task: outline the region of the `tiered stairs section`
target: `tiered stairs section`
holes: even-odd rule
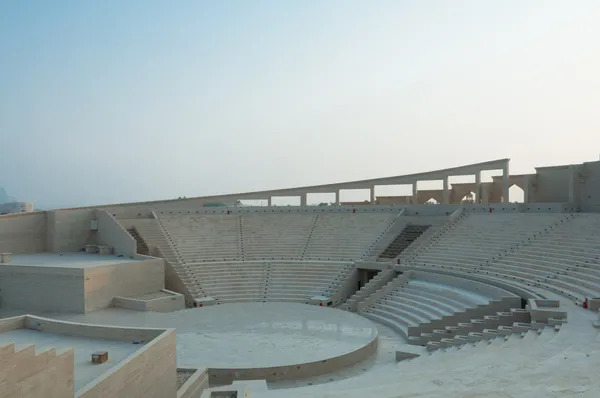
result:
[[[397,273],[394,269],[387,269],[381,271],[360,289],[349,298],[345,303],[340,306],[340,309],[350,310],[348,311],[356,312],[358,307],[358,303],[362,301],[370,295],[384,286],[396,277]]]
[[[586,298],[600,297],[600,236],[597,229],[600,224],[600,215],[594,214],[572,214],[563,222],[521,243],[513,250],[509,251],[495,260],[477,268],[476,272],[507,280],[513,283],[526,284],[556,293],[580,303],[584,302]]]
[[[185,267],[181,257],[169,240],[168,234],[166,234],[157,218],[130,218],[118,220],[130,233],[138,243],[138,253],[143,254],[140,250],[144,251],[144,245],[147,249],[149,255],[164,258],[165,260],[173,270],[182,285],[183,289],[178,289],[190,299],[194,297],[205,297],[204,292],[199,287]]]
[[[404,215],[405,211],[404,209],[398,213],[376,240],[375,239],[366,252],[363,257],[366,259],[371,259],[375,260],[381,252],[385,250],[388,246],[407,225],[406,217]]]
[[[139,233],[135,227],[131,227],[127,229],[127,230],[132,237],[136,240],[137,250],[137,254],[144,255],[149,255],[149,249],[145,240],[141,237]]]
[[[523,268],[520,256],[521,251],[549,239],[572,223],[575,215],[563,213],[516,213],[498,215],[470,214],[460,222],[455,224],[446,232],[432,239],[420,250],[414,253],[403,265],[408,269],[419,269],[460,276],[478,280],[484,280],[499,286],[508,284],[523,292],[532,292],[532,287],[538,286],[557,292],[565,292],[568,297],[582,299],[585,291],[578,288],[579,293],[571,294],[567,285],[555,280],[559,276],[546,273],[540,273],[541,269],[536,270],[537,275]]]
[[[426,231],[430,228],[430,225],[416,225],[413,224],[405,226],[402,230],[379,256],[380,258],[387,259],[392,259],[397,257],[416,240]]]
[[[136,240],[139,253],[164,257],[185,287],[185,294],[190,298],[213,297],[218,303],[241,301],[283,301],[306,302],[313,296],[335,297],[336,303],[342,302],[351,294],[349,288],[357,277],[353,259],[360,259],[396,222],[398,212],[358,212],[291,213],[280,211],[271,213],[207,214],[166,214],[158,217],[153,213],[147,218],[142,217],[119,220]]]
[[[264,261],[255,261],[211,263],[205,263],[190,267],[194,280],[201,280],[203,291],[210,297],[216,298],[218,303],[259,301],[266,302],[270,301],[307,303],[309,298],[313,296],[332,296],[340,287],[348,274],[354,270],[353,263],[335,262],[282,261],[274,262]]]
[[[61,397],[74,397],[74,351],[71,349],[58,352],[53,348],[38,353],[33,345],[17,347],[13,343],[6,346],[0,346],[0,397],[56,398]]]
[[[385,235],[389,227],[395,223],[397,213],[358,213],[354,214],[342,213],[320,213],[317,222],[313,226],[308,242],[305,247],[303,259],[308,260],[343,261],[355,261],[364,258],[374,244]]]
[[[410,344],[425,345],[431,342],[438,342],[445,338],[454,338],[454,336],[467,336],[471,332],[481,332],[487,328],[511,325],[515,322],[530,322],[529,313],[521,309],[521,298],[502,289],[459,278],[428,273],[410,271],[396,278],[359,305],[359,313],[366,317],[388,325],[407,338]]]

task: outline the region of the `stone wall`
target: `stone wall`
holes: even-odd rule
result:
[[[36,212],[32,213],[0,216],[0,252],[8,252],[16,254],[42,252],[46,251],[46,241],[47,217],[45,212]]]
[[[119,296],[131,296],[159,291],[164,288],[165,275],[164,264],[164,260],[159,258],[147,259],[139,261],[85,269],[84,278],[85,312],[88,312],[112,306],[114,297]]]
[[[114,254],[121,255],[128,257],[135,257],[137,250],[137,245],[135,240],[115,219],[111,214],[104,210],[99,210],[95,211],[98,224],[98,228],[96,240],[98,244],[103,244],[109,246],[114,250]]]
[[[76,269],[53,267],[43,267],[0,265],[0,308],[7,310],[19,309],[25,312],[43,312],[50,311],[80,313],[84,312],[84,273],[82,269]]]
[[[98,379],[78,391],[76,397],[81,398],[95,398],[116,397],[139,398],[175,398],[177,394],[176,355],[176,338],[174,330],[167,330],[151,342],[147,343],[143,348],[132,355]]]
[[[0,347],[0,397],[5,398],[57,398],[74,397],[74,353],[72,349],[57,355],[55,348],[37,354],[34,345],[23,348],[15,349],[14,343],[4,347]]]
[[[91,209],[82,209],[80,210],[56,210],[47,212],[48,216],[47,249],[48,252],[75,252],[79,251],[87,244],[92,244],[96,243],[96,232],[91,231],[91,220],[95,218],[95,210]]]

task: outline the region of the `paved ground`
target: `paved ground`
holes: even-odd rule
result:
[[[177,338],[178,366],[193,368],[204,367],[235,368],[279,366],[324,360],[354,351],[370,343],[377,336],[377,327],[369,320],[355,314],[335,309],[294,303],[232,303],[198,309],[189,309],[167,313],[142,312],[113,308],[83,315],[57,316],[61,319],[87,323],[126,326],[176,328]]]
[[[142,347],[131,342],[95,339],[68,336],[27,329],[20,329],[11,331],[0,333],[0,347],[15,342],[15,349],[29,345],[35,345],[36,353],[40,353],[52,348],[56,349],[58,354],[69,348],[74,348],[74,356],[75,372],[74,383],[75,391],[77,391],[123,360],[134,352]],[[107,351],[109,360],[102,364],[91,364],[91,357],[92,353],[98,351]]]
[[[102,256],[97,254],[75,253],[37,253],[35,254],[23,254],[13,255],[10,265],[34,266],[41,267],[79,268],[91,268],[95,267],[121,263],[134,262],[139,261],[133,259],[111,255]]]

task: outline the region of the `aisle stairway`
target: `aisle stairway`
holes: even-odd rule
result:
[[[405,227],[379,256],[381,258],[388,259],[392,259],[397,257],[408,247],[426,231],[430,228],[430,225],[416,225],[412,224]]]
[[[146,243],[139,233],[135,227],[131,227],[127,229],[127,230],[134,239],[136,240],[137,254],[144,255],[149,255],[149,249]]]

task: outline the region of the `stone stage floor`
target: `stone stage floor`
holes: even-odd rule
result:
[[[367,345],[377,338],[377,327],[369,320],[347,311],[295,303],[233,303],[200,308],[189,309],[167,313],[140,312],[116,308],[107,309],[83,315],[55,316],[61,319],[96,324],[106,324],[124,326],[176,328],[178,367],[247,368],[261,368],[304,363],[324,360],[351,353]]]

